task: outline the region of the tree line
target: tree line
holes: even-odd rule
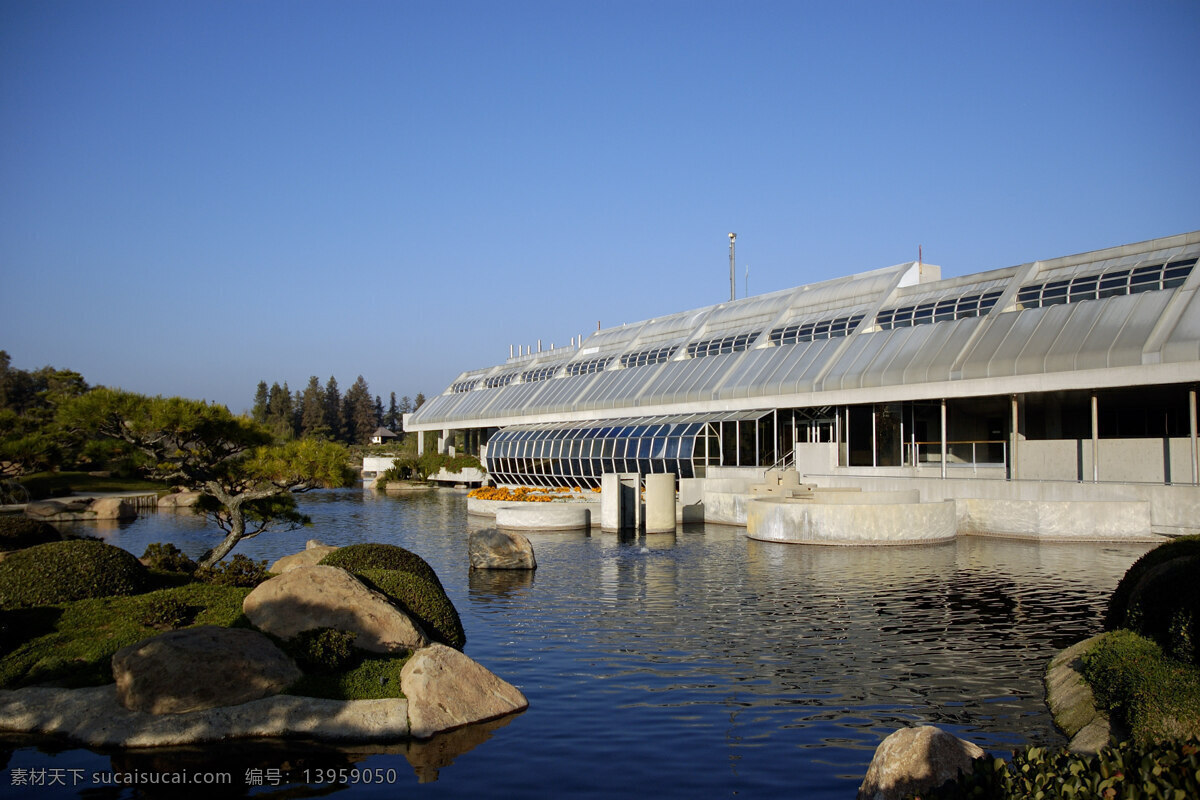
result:
[[[66,467],[103,470],[143,477],[200,493],[196,510],[208,516],[225,533],[221,541],[199,559],[207,567],[225,557],[238,543],[272,528],[292,528],[308,522],[295,505],[294,494],[316,488],[350,486],[355,475],[346,446],[321,436],[282,439],[265,425],[245,416],[235,416],[223,405],[176,397],[151,397],[104,387],[90,387],[79,373],[47,367],[32,372],[12,368],[9,355],[0,349],[0,489],[29,473]]]
[[[291,391],[286,381],[281,385],[276,381],[269,388],[265,380],[258,383],[251,413],[252,419],[272,431],[278,440],[285,441],[295,438],[318,438],[350,444],[368,444],[372,434],[381,426],[400,436],[403,432],[403,414],[415,411],[426,401],[422,392],[413,399],[406,395],[397,400],[396,393],[392,391],[386,410],[379,395],[372,396],[366,380],[360,375],[343,396],[334,375],[323,386],[316,375],[310,377],[304,390]]]

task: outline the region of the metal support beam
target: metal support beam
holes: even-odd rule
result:
[[[1015,394],[1011,394],[1011,421],[1010,444],[1010,457],[1009,480],[1018,480],[1017,446],[1019,435],[1019,411],[1018,396]]]
[[[1189,391],[1189,428],[1191,449],[1192,471],[1192,485],[1200,485],[1200,451],[1198,451],[1198,444],[1197,421],[1198,417],[1197,408],[1197,393],[1194,388]]]

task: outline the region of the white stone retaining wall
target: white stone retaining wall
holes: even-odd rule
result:
[[[823,504],[774,498],[752,499],[747,504],[747,535],[756,540],[811,544],[844,545],[862,545],[911,544],[953,540],[957,534],[957,518],[955,504],[951,501],[939,503],[899,503],[858,505],[842,504]]]

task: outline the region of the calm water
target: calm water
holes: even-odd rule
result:
[[[332,768],[357,768],[386,781],[335,788],[340,795],[457,797],[632,796],[853,797],[878,742],[899,726],[935,723],[996,752],[1030,743],[1063,744],[1044,706],[1041,675],[1055,651],[1099,630],[1106,596],[1146,545],[1059,545],[967,537],[945,545],[859,549],[797,546],[749,541],[740,529],[712,525],[625,539],[612,534],[553,533],[531,535],[540,568],[532,575],[469,572],[466,551],[467,533],[486,522],[466,517],[464,492],[442,491],[404,499],[344,490],[304,496],[302,503],[315,522],[310,530],[257,537],[235,551],[268,560],[302,549],[307,537],[338,545],[377,540],[409,547],[433,565],[464,620],[468,653],[528,695],[530,710],[501,723],[383,752],[325,752],[284,744],[114,755],[17,741],[0,780],[0,796],[133,797],[133,789],[93,784],[94,772],[224,769],[235,784],[220,793],[303,796],[329,793]],[[193,518],[153,513],[101,534],[138,555],[150,541],[172,541],[194,556],[214,541],[215,533]],[[67,786],[13,786],[16,771],[43,767]],[[248,770],[268,784],[287,773],[291,785],[245,787]]]

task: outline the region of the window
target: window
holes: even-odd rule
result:
[[[750,332],[705,340],[689,344],[687,352],[690,358],[703,357],[747,350],[758,334],[754,332]]]
[[[570,376],[590,374],[604,370],[612,359],[607,357],[569,363],[566,368],[566,375]]]
[[[625,367],[630,367],[661,363],[669,360],[677,352],[679,345],[649,349],[624,355],[620,358],[620,366]]]
[[[469,392],[476,388],[479,382],[476,378],[472,380],[463,381],[452,384],[451,389],[452,393],[464,393]]]

